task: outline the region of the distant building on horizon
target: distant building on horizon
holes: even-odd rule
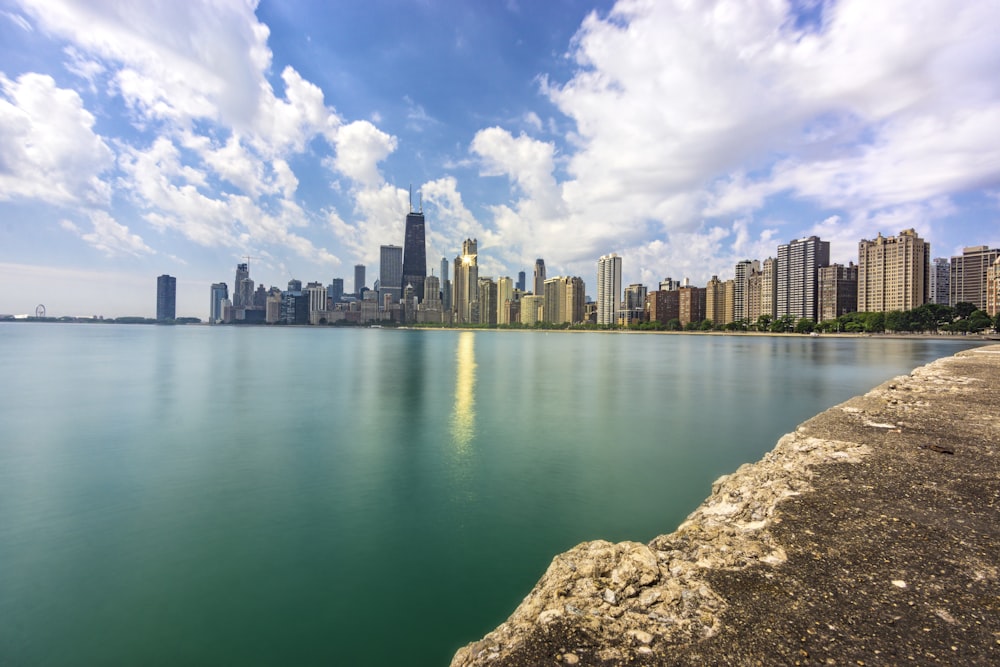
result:
[[[919,237],[914,229],[908,229],[893,237],[883,237],[880,232],[874,240],[860,240],[859,245],[857,312],[869,312],[907,311],[918,307],[928,301],[931,245]]]
[[[516,289],[520,290],[522,292],[526,292],[526,272],[522,270],[518,272],[518,276],[516,285]]]
[[[157,296],[156,317],[157,321],[167,321],[176,319],[176,278],[163,273],[157,279]]]
[[[209,324],[217,324],[222,322],[224,317],[224,306],[229,297],[228,287],[226,283],[215,283],[211,285],[210,309]]]
[[[334,305],[342,301],[344,294],[344,280],[341,278],[333,278],[330,285],[328,287],[328,297]]]
[[[356,264],[354,268],[354,295],[360,301],[363,297],[363,290],[365,289],[366,273],[366,266],[363,264]]]
[[[440,264],[440,277],[441,308],[443,312],[451,312],[451,281],[449,278],[449,263],[446,257],[442,257]]]
[[[454,259],[454,279],[452,287],[452,307],[455,324],[478,323],[479,309],[478,305],[479,293],[477,239],[466,239],[462,246],[462,254]]]
[[[380,306],[385,309],[384,303],[398,304],[402,298],[403,284],[403,247],[395,245],[381,245],[380,252],[378,298]]]
[[[1000,312],[1000,256],[991,265],[987,272],[987,300],[985,310],[990,317],[996,317]]]
[[[546,272],[544,260],[541,257],[535,260],[534,270],[533,291],[534,295],[543,296],[544,288],[544,283],[546,279]]]

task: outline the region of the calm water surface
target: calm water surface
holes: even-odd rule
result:
[[[761,456],[802,420],[900,373],[970,345],[952,341],[717,336],[65,325],[0,323],[0,665],[446,665],[456,649],[501,623],[530,589],[554,555],[586,539],[645,540],[674,528],[708,494],[713,479]]]

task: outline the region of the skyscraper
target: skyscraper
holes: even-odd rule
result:
[[[541,257],[535,260],[534,270],[533,293],[536,295],[543,295],[544,291],[544,284],[546,277],[546,272],[544,260]]]
[[[478,319],[478,298],[479,300],[477,239],[467,239],[463,242],[462,254],[454,260],[454,278],[452,290],[452,303],[455,323],[476,323]]]
[[[450,312],[451,308],[451,282],[449,278],[449,263],[446,257],[441,257],[440,287],[441,297],[441,309],[446,312]]]
[[[513,286],[513,282],[510,277],[504,277],[498,278],[497,287],[497,307],[498,311],[496,320],[498,324],[510,324],[509,313],[510,315],[509,303],[514,299]]]
[[[362,264],[356,264],[354,270],[354,293],[356,298],[360,300],[362,296],[362,291],[365,287],[366,273],[366,267]]]
[[[929,289],[930,263],[930,244],[921,239],[913,229],[903,231],[896,237],[884,237],[879,233],[875,240],[860,240],[859,246],[857,311],[862,312],[883,312],[897,310],[911,310],[925,303]]]
[[[519,271],[516,285],[516,289],[520,290],[522,292],[526,291],[526,275],[525,271]]]
[[[333,278],[330,285],[328,288],[328,296],[334,305],[342,300],[344,293],[344,282],[342,278]]]
[[[829,242],[821,241],[816,235],[778,246],[776,280],[776,317],[790,316],[796,319],[808,318],[815,320],[817,316],[818,284],[818,267],[829,265]]]
[[[996,317],[1000,312],[1000,257],[998,257],[988,269],[987,274],[987,298],[985,310],[989,316]]]
[[[950,286],[950,306],[963,302],[973,303],[978,309],[984,309],[986,304],[987,271],[1000,255],[1000,249],[991,249],[986,245],[963,248],[963,255],[951,257]]]
[[[615,253],[601,257],[598,262],[597,289],[597,324],[602,325],[617,325],[622,285],[622,258]]]
[[[762,263],[761,282],[760,309],[760,314],[774,318],[776,314],[777,292],[777,282],[776,278],[777,270],[777,260],[774,258],[768,258]]]
[[[390,304],[397,304],[402,297],[403,283],[403,248],[395,245],[381,245],[380,249],[379,300],[380,305],[386,303],[386,294]]]
[[[176,278],[165,274],[157,277],[157,296],[156,319],[160,321],[174,320],[176,315]]]
[[[420,302],[424,299],[424,283],[427,273],[425,239],[425,219],[421,209],[415,212],[411,209],[406,218],[402,265],[402,286],[412,285],[414,289],[414,294]]]
[[[748,293],[750,278],[753,273],[760,271],[760,262],[756,260],[742,260],[736,264],[734,272],[734,297],[733,320],[736,321],[749,318],[749,304]]]
[[[214,325],[223,321],[223,306],[225,302],[229,298],[228,287],[226,283],[215,283],[211,285],[210,310],[209,322]]]
[[[728,323],[725,305],[725,282],[721,281],[717,275],[713,275],[706,285],[705,314],[705,318],[711,320],[714,325],[723,325]]]
[[[949,305],[950,267],[950,263],[948,258],[935,258],[931,266],[931,270],[929,282],[929,289],[928,302],[943,305]]]
[[[253,307],[254,283],[249,276],[249,267],[248,263],[239,263],[237,267],[234,285],[233,304],[234,309],[241,310]]]
[[[852,262],[846,267],[840,264],[819,268],[819,289],[818,318],[819,322],[835,319],[844,314],[857,311],[858,297],[858,267]]]

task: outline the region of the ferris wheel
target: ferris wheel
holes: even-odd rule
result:
[[[46,317],[46,309],[43,304],[39,304],[36,308],[35,313],[35,318],[42,318]]]

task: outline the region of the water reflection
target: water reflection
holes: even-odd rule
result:
[[[475,392],[476,366],[474,354],[474,346],[475,336],[474,332],[461,332],[458,336],[458,340],[456,356],[456,378],[454,407],[451,422],[452,441],[460,452],[466,450],[474,435],[475,427]]]

